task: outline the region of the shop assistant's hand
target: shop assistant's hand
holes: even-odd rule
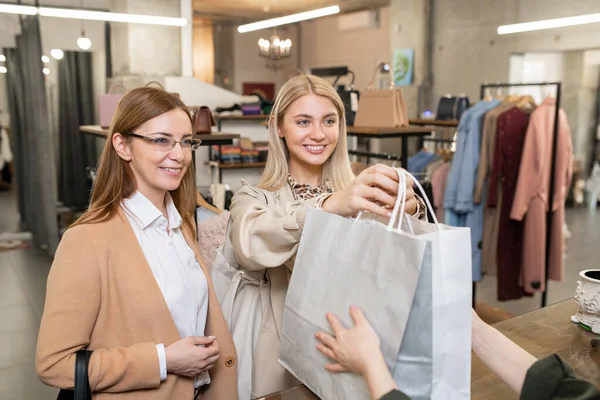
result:
[[[357,215],[361,211],[367,211],[385,217],[389,217],[391,210],[395,204],[398,191],[398,175],[394,168],[380,164],[377,164],[366,169],[358,175],[352,183],[342,190],[333,194],[325,200],[322,206],[323,210],[346,217],[352,217]],[[417,209],[417,202],[413,188],[414,182],[408,176],[406,191],[406,205],[405,212],[410,215],[414,214]]]
[[[187,337],[172,344],[165,349],[167,366],[168,373],[190,377],[196,376],[212,368],[219,358],[220,350],[217,339],[213,337]]]
[[[326,369],[332,372],[352,372],[365,375],[370,366],[377,363],[382,360],[383,356],[380,349],[380,339],[364,316],[362,312],[359,308],[352,306],[350,309],[350,314],[356,327],[345,329],[337,317],[330,312],[326,316],[334,332],[335,337],[325,332],[321,332],[317,333],[316,337],[320,342],[317,346],[318,350],[335,363],[326,365]]]
[[[345,329],[335,315],[328,313],[327,318],[334,332],[335,337],[323,332],[317,333],[316,337],[320,342],[317,347],[319,351],[335,363],[324,366],[329,372],[353,372],[362,375],[366,380],[373,399],[379,399],[384,395],[395,389],[396,385],[387,367],[381,351],[379,338],[359,308],[352,306],[350,312],[355,324],[353,328]]]

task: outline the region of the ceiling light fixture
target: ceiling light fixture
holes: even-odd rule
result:
[[[65,18],[117,22],[148,24],[174,26],[184,26],[187,24],[187,20],[183,18],[166,17],[118,13],[95,11],[56,8],[40,7],[39,10],[39,15],[49,17]]]
[[[311,19],[322,17],[339,13],[340,11],[340,7],[336,5],[336,6],[327,7],[310,11],[295,14],[271,19],[248,24],[239,26],[238,28],[238,32],[243,33],[289,24]]]
[[[0,4],[0,13],[4,13],[30,15],[38,15],[48,17],[94,20],[100,21],[115,22],[134,23],[184,27],[188,22],[185,18],[180,18],[156,16],[107,12],[72,9],[48,7],[40,7],[4,4]]]
[[[77,46],[83,50],[89,50],[91,47],[91,41],[90,39],[86,37],[84,32],[82,32],[82,36],[77,39]]]
[[[0,54],[0,62],[4,62],[6,61],[6,57],[4,55]]]
[[[51,52],[52,57],[58,60],[62,59],[64,56],[64,52],[60,49],[52,49]]]
[[[47,68],[43,68],[43,72],[45,75],[49,75],[50,74],[50,70]]]
[[[3,66],[0,66],[0,73],[6,74],[7,72],[7,68]]]
[[[45,63],[49,63],[50,60],[48,56],[44,55],[41,58],[42,62]]]
[[[498,35],[541,30],[566,27],[600,22],[600,13],[591,14],[569,17],[536,21],[499,26],[497,30]]]
[[[6,4],[0,4],[0,13],[18,14],[29,15],[36,15],[38,12],[38,8],[33,6],[16,5]]]
[[[261,38],[258,42],[259,48],[259,56],[267,58],[271,60],[277,60],[291,56],[291,51],[292,43],[290,39],[280,39],[278,35],[274,35],[269,39],[265,39]]]

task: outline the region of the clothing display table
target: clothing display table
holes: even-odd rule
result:
[[[574,368],[575,372],[580,378],[597,382],[600,375],[600,351],[597,356],[595,350],[590,346],[590,341],[598,336],[585,330],[570,320],[571,315],[576,314],[577,308],[574,300],[570,299],[565,301],[494,324],[494,327],[538,359],[543,358],[553,353],[557,354]],[[475,355],[473,353],[472,362],[472,370],[471,399],[476,400],[502,400],[519,398],[515,393]],[[289,390],[262,398],[261,400],[318,400],[318,398],[303,385]]]

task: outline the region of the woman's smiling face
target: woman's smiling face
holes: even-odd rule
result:
[[[297,99],[289,108],[285,114],[284,118],[278,129],[279,136],[285,139],[290,158],[290,167],[311,168],[322,167],[332,154],[338,142],[340,126],[339,115],[333,102],[327,98],[311,93]]]

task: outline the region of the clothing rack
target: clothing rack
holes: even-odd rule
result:
[[[480,87],[480,97],[482,101],[485,96],[486,89],[491,88],[530,87],[541,87],[552,86],[556,88],[556,101],[553,128],[550,178],[550,182],[548,198],[548,210],[546,216],[545,260],[545,275],[544,279],[545,283],[544,290],[542,294],[541,308],[547,306],[548,279],[550,264],[550,250],[552,234],[553,208],[555,188],[555,177],[557,145],[558,137],[559,119],[559,115],[561,96],[561,90],[562,82],[538,82],[536,83],[508,83],[482,84]],[[476,283],[473,281],[473,308],[475,305]]]

